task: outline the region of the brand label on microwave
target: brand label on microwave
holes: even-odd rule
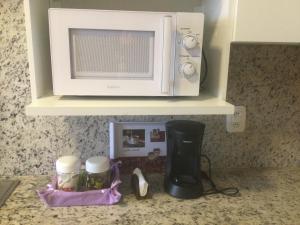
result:
[[[120,88],[120,86],[114,85],[107,85],[107,88],[112,89],[116,89]]]

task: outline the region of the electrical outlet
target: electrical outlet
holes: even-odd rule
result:
[[[227,131],[232,133],[235,132],[242,132],[245,130],[246,122],[246,107],[242,106],[235,106],[235,110],[233,115],[227,115],[226,118],[226,127]]]

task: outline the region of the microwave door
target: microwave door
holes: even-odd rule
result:
[[[50,9],[49,14],[51,49],[52,70],[53,80],[53,89],[55,95],[94,95],[117,96],[166,96],[173,95],[173,91],[174,55],[175,49],[174,45],[176,25],[176,17],[168,13],[155,13],[93,10]]]

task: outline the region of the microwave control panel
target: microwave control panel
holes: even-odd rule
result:
[[[180,96],[188,95],[192,95],[196,96],[199,95],[200,77],[201,68],[202,50],[203,35],[204,21],[204,15],[201,13],[176,13],[176,40],[175,61],[178,63],[175,63],[176,67],[174,71],[174,94]]]

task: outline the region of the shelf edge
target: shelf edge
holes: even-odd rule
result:
[[[95,105],[96,106],[65,106],[57,105],[53,104],[48,106],[42,105],[38,105],[38,99],[36,101],[26,106],[26,115],[31,116],[93,116],[111,116],[134,115],[219,115],[234,114],[234,106],[226,101],[219,100],[218,104],[209,106],[210,105],[205,105],[201,106],[197,105],[179,106],[179,107],[175,104],[171,106],[161,107],[163,106],[133,106],[129,104],[128,106],[107,106],[103,107]]]

